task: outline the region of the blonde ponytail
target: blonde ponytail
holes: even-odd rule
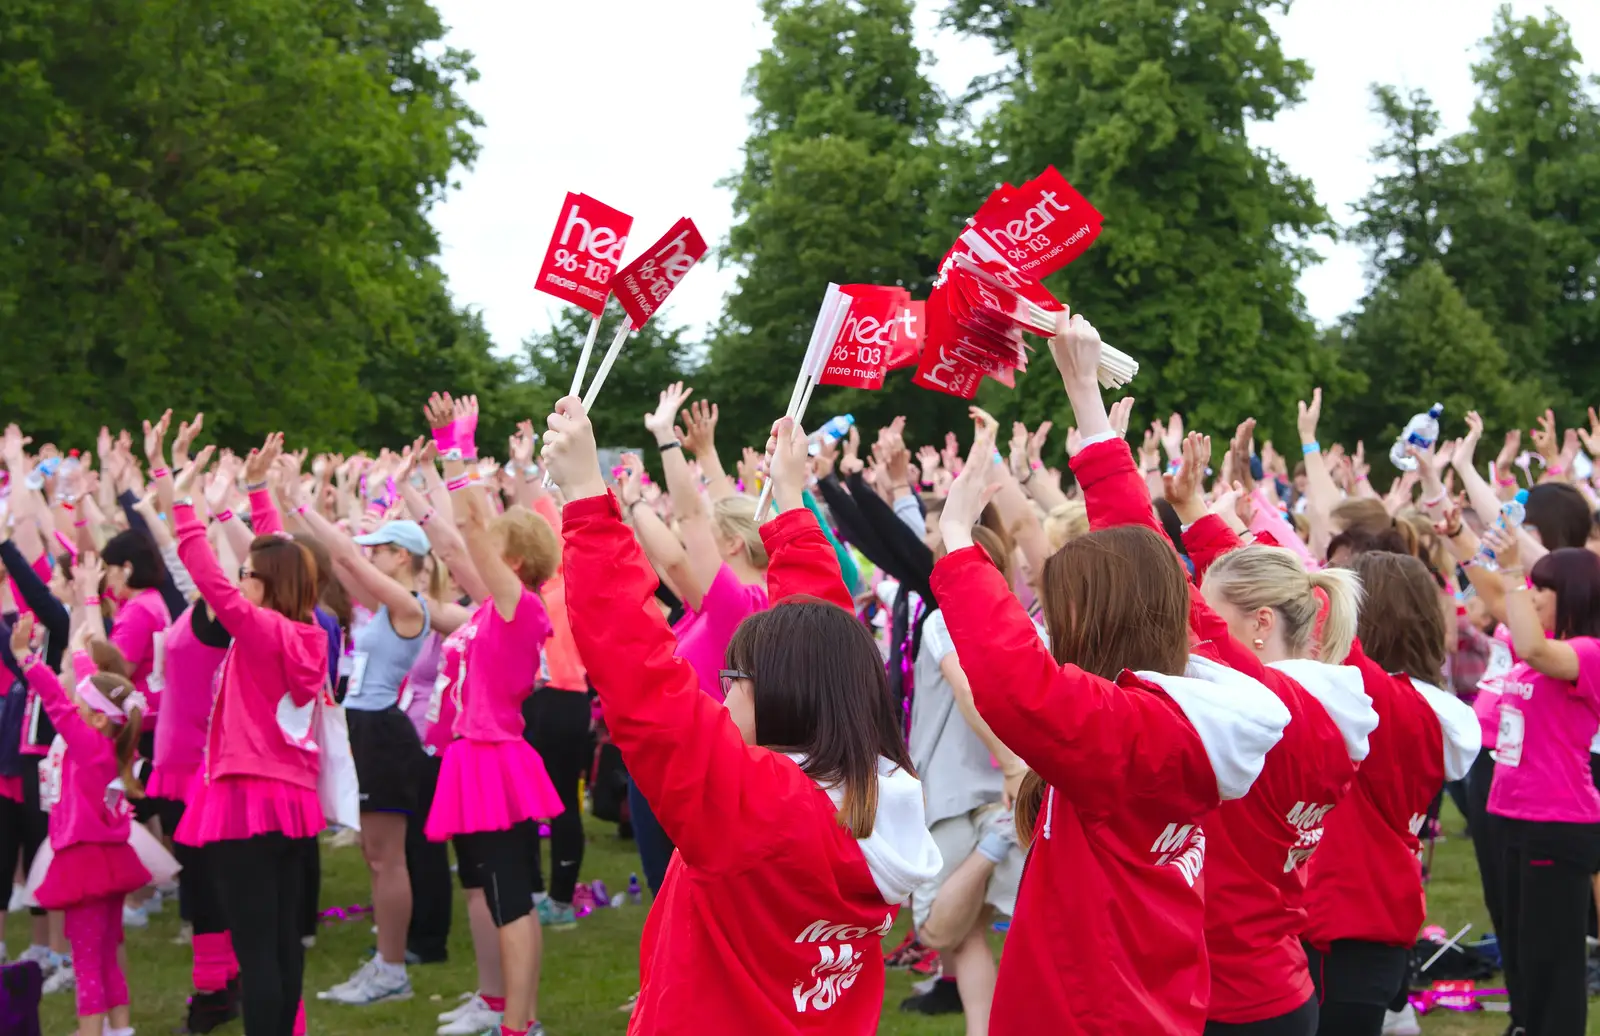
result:
[[[1360,578],[1352,569],[1330,568],[1309,574],[1311,588],[1323,591],[1328,601],[1328,608],[1318,641],[1315,657],[1319,660],[1331,664],[1341,664],[1347,656],[1356,635],[1363,592]]]
[[[1308,573],[1299,557],[1287,549],[1252,545],[1225,554],[1210,567],[1205,576],[1205,586],[1220,593],[1229,603],[1247,613],[1268,607],[1279,617],[1286,649],[1291,657],[1313,657],[1312,642],[1322,605],[1314,591],[1321,587],[1329,597],[1330,611],[1322,639],[1323,650],[1314,654],[1327,662],[1343,659],[1353,638],[1360,598],[1360,579],[1347,571]],[[1330,658],[1330,650],[1338,653]]]

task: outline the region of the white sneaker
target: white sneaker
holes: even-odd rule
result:
[[[1422,1031],[1414,1009],[1411,1004],[1407,1004],[1400,1012],[1386,1011],[1382,1031],[1385,1036],[1420,1036]]]
[[[493,1011],[478,997],[474,997],[467,1006],[473,1008],[437,1028],[437,1036],[474,1036],[487,1030],[498,1034],[502,1018],[501,1013]]]
[[[76,987],[75,973],[71,960],[64,960],[50,974],[44,981],[42,991],[45,995],[61,992],[73,991]]]
[[[349,981],[319,995],[319,999],[354,1006],[362,1006],[411,999],[413,992],[409,977],[403,970],[397,975],[384,968],[380,968],[374,959],[357,972]]]
[[[144,909],[132,907],[125,904],[122,911],[122,920],[124,929],[137,928],[144,928],[148,926],[149,920],[148,915]]]
[[[459,1003],[457,1007],[441,1013],[437,1017],[438,1021],[442,1023],[454,1022],[468,1013],[477,1010],[487,1010],[487,1005],[476,991],[462,994],[458,998]]]

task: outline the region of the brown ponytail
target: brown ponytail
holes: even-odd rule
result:
[[[1035,827],[1042,809],[1047,785],[1042,777],[1030,769],[1023,777],[1014,806],[1014,821],[1019,841],[1025,847],[1031,845]]]

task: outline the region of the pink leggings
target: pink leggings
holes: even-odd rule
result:
[[[129,996],[125,977],[118,963],[118,951],[123,941],[122,915],[123,897],[119,895],[88,900],[67,908],[64,913],[64,929],[71,948],[76,979],[78,1013],[80,1017],[107,1013],[110,1009],[129,1004]]]

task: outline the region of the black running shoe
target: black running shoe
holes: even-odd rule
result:
[[[936,982],[932,990],[925,994],[909,997],[901,1002],[899,1009],[903,1012],[930,1015],[959,1014],[963,1013],[963,1005],[955,981],[942,979]]]

